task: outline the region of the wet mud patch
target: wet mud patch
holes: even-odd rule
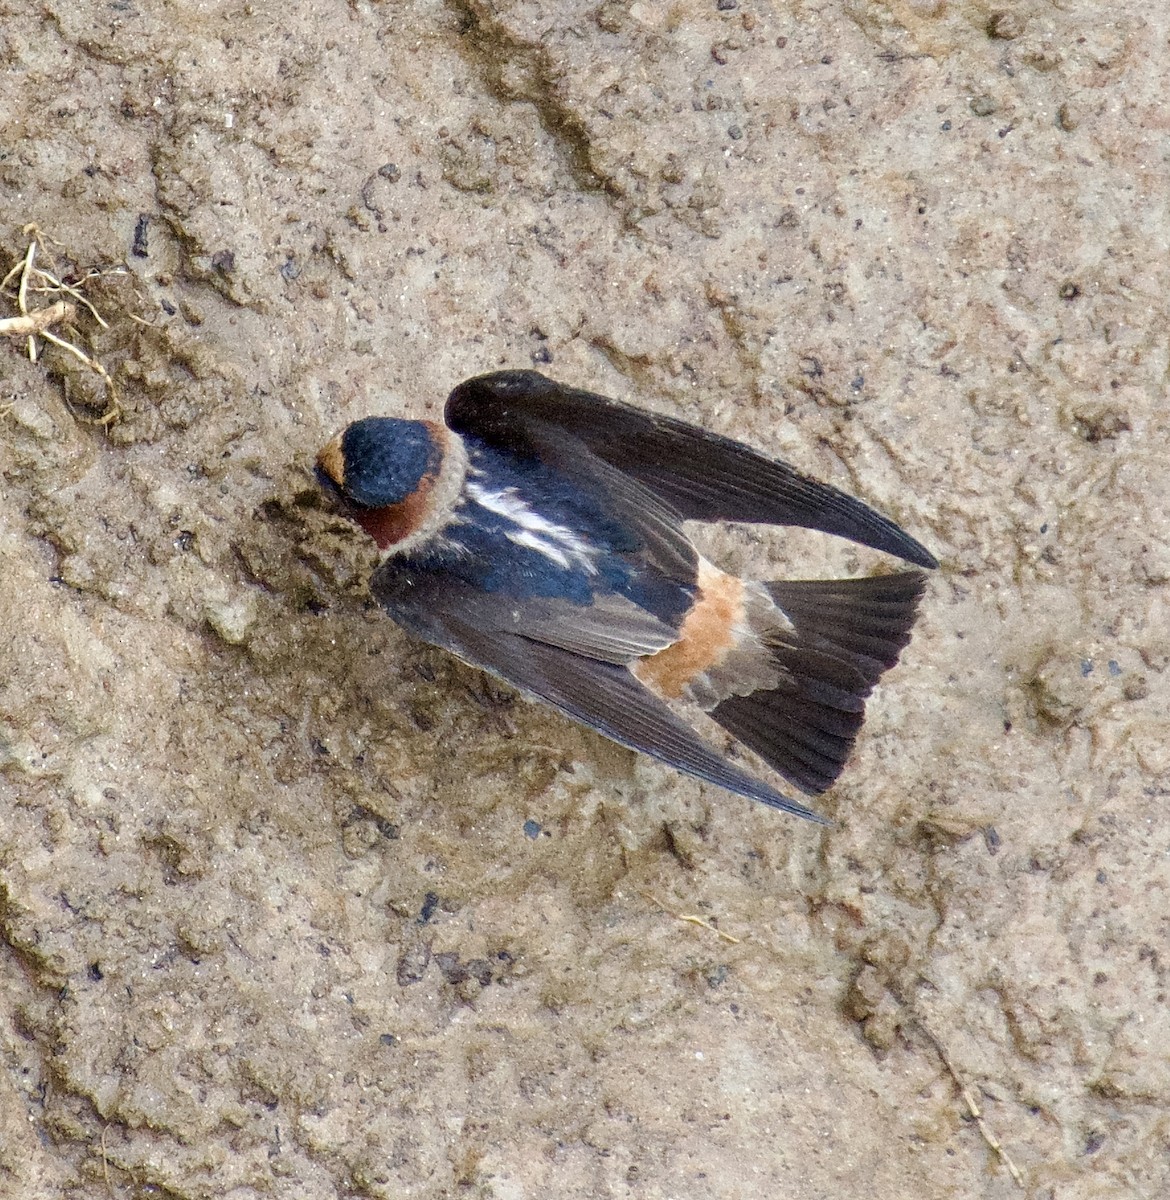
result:
[[[905,1196],[1159,1197],[1170,1179],[1166,995],[1167,595],[1170,547],[1166,404],[1167,177],[1161,149],[1166,18],[1153,2],[1102,18],[1088,7],[856,4],[786,10],[755,4],[354,3],[334,12],[276,5],[49,2],[0,29],[0,278],[26,259],[33,225],[46,241],[39,263],[93,304],[108,330],[70,293],[4,294],[0,321],[74,304],[46,327],[101,364],[114,388],[72,352],[0,326],[0,1189],[31,1198],[165,1191],[176,1196]],[[369,412],[435,416],[455,382],[498,366],[527,366],[740,436],[866,498],[902,523],[942,557],[912,646],[882,688],[820,832],[674,776],[521,701],[392,628],[365,595],[371,550],[319,503],[308,470],[316,449],[346,421]],[[877,559],[842,543],[738,529],[709,535],[718,561],[761,578],[858,573]]]

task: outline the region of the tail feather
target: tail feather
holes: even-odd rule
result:
[[[916,570],[889,575],[847,580],[809,581],[779,581],[765,586],[775,603],[792,621],[803,644],[839,656],[856,667],[872,684],[895,663],[908,641],[919,601],[925,589],[926,575]]]
[[[864,697],[870,689],[865,674],[840,655],[820,649],[814,649],[801,638],[796,641],[766,641],[773,661],[784,670],[787,683],[795,686],[807,701],[848,712],[862,712]]]
[[[796,787],[809,794],[817,794],[827,789],[837,777],[854,741],[856,730],[845,736],[831,734],[799,723],[807,713],[807,707],[794,695],[786,696],[776,690],[769,692],[759,692],[749,697],[735,697],[722,703],[712,715],[731,733],[756,751]],[[863,718],[859,713],[855,718],[858,729]]]
[[[863,714],[853,713],[845,714],[819,705],[823,712],[815,714],[814,720],[797,719],[799,713],[808,716],[808,707],[795,696],[772,689],[743,699],[756,701],[743,706],[741,726],[773,744],[782,739],[790,752],[810,764],[825,768],[837,761],[856,735],[863,721]]]
[[[826,790],[840,774],[862,724],[866,699],[883,672],[893,666],[909,638],[926,577],[918,571],[894,575],[838,581],[781,581],[765,585],[774,602],[789,618],[795,628],[767,640],[775,664],[781,668],[785,681],[777,687],[725,698],[710,713],[726,730],[756,752],[793,785],[812,795]]]

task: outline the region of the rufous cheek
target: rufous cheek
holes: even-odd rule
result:
[[[415,491],[399,504],[374,509],[366,508],[356,510],[353,515],[355,520],[375,542],[380,550],[387,550],[410,535],[422,525],[428,513],[428,499],[436,478],[434,473],[423,477]]]

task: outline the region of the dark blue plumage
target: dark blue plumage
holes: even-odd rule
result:
[[[346,492],[354,502],[370,508],[379,508],[400,503],[416,492],[424,478],[438,472],[442,457],[442,448],[424,422],[372,416],[351,424],[342,435],[341,448],[346,465]]]
[[[532,371],[486,375],[458,385],[447,402],[444,423],[369,417],[348,427],[319,454],[316,474],[384,553],[370,588],[389,614],[409,631],[489,671],[611,738],[709,782],[809,819],[821,819],[709,747],[663,701],[679,698],[695,702],[796,786],[813,795],[829,787],[845,763],[863,719],[866,697],[906,644],[926,579],[919,571],[851,580],[751,582],[723,572],[699,555],[682,528],[684,520],[724,520],[796,525],[842,536],[925,567],[937,565],[931,553],[889,520],[854,498],[727,438],[548,380]]]
[[[439,572],[490,594],[504,593],[516,600],[542,598],[563,600],[578,606],[591,606],[599,595],[618,593],[664,621],[679,620],[694,600],[693,578],[670,578],[650,569],[645,558],[646,542],[632,523],[620,520],[597,491],[590,491],[534,459],[517,459],[466,438],[468,457],[467,483],[440,535],[401,556],[401,568]],[[540,497],[536,508],[529,497]]]

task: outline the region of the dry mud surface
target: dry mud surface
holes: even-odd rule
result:
[[[118,393],[59,346],[31,364],[18,337],[0,343],[0,1190],[12,1197],[460,1197],[1153,1199],[1170,1195],[1170,745],[1168,308],[1170,19],[1165,2],[994,5],[927,0],[330,3],[44,0],[0,7],[0,272],[21,259],[36,223],[40,265],[92,277],[69,337],[107,367]],[[499,366],[534,365],[559,378],[707,423],[851,489],[898,519],[941,557],[914,643],[880,689],[850,769],[824,802],[832,828],[804,826],[639,760],[403,636],[368,603],[369,547],[319,505],[306,467],[343,422],[371,412],[434,415],[456,381]],[[880,558],[829,539],[721,530],[708,540],[719,561],[765,578],[870,571]]]

